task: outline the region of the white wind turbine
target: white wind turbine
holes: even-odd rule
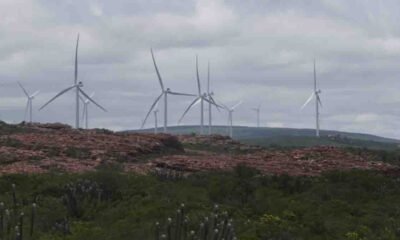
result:
[[[229,135],[232,139],[233,135],[233,113],[236,108],[241,104],[242,104],[242,101],[240,101],[232,107],[230,107],[230,108],[224,105],[223,106],[226,111],[227,109],[228,115],[229,132]]]
[[[319,114],[319,109],[320,105],[322,108],[322,103],[320,98],[321,90],[317,88],[316,70],[316,66],[315,61],[314,59],[314,90],[310,97],[307,100],[303,105],[301,108],[302,109],[306,106],[311,102],[311,100],[315,98],[315,102],[316,120],[316,137],[319,137],[320,135],[320,121],[319,117],[320,113]]]
[[[212,105],[218,105],[214,99],[213,96],[214,96],[214,92],[212,91],[210,91],[210,64],[208,61],[207,83],[207,96],[209,101],[208,102],[209,106],[208,107],[208,113],[209,121],[208,130],[208,134],[211,135],[212,129]],[[219,106],[216,106],[218,111],[219,111]]]
[[[33,100],[38,93],[40,92],[39,90],[34,93],[31,95],[29,95],[25,88],[24,88],[20,82],[17,82],[20,87],[23,91],[27,98],[27,104],[25,110],[24,117],[24,121],[26,121],[26,118],[29,111],[29,122],[32,123],[32,111],[33,107],[32,104]]]
[[[93,103],[98,107],[104,111],[108,111],[96,102],[82,90],[83,84],[80,80],[78,83],[78,54],[79,38],[79,34],[78,34],[76,43],[75,60],[74,82],[75,83],[71,86],[63,90],[56,95],[43,105],[39,110],[43,109],[45,107],[50,103],[60,96],[69,91],[75,89],[75,94],[76,94],[75,98],[76,106],[76,113],[75,126],[78,130],[80,121],[79,114],[79,106],[80,108],[79,97],[81,93],[86,99],[87,99]]]
[[[82,98],[84,97],[79,96],[83,104],[82,119],[83,124],[84,122],[85,128],[86,129],[88,129],[88,107],[90,103],[91,102],[87,99]],[[90,96],[92,99],[95,94],[94,92],[90,95]]]
[[[180,123],[191,108],[199,103],[201,104],[200,111],[200,133],[204,135],[204,101],[209,103],[210,104],[209,109],[209,114],[211,109],[211,105],[213,105],[217,107],[219,107],[219,105],[215,103],[212,99],[213,98],[208,99],[211,95],[209,93],[209,87],[207,93],[201,93],[201,87],[199,74],[198,65],[198,58],[196,55],[196,75],[198,90],[198,94],[197,96],[187,108],[181,117],[178,122],[178,124]]]
[[[260,126],[260,114],[261,104],[259,104],[258,107],[254,108],[251,109],[256,112],[257,116],[257,128],[261,127]]]
[[[141,128],[143,128],[145,124],[146,121],[154,108],[161,98],[164,96],[164,133],[168,132],[167,131],[168,119],[168,95],[189,96],[195,96],[197,95],[182,93],[176,92],[172,92],[169,87],[165,89],[163,82],[156,63],[154,55],[152,50],[151,48],[151,53],[153,62],[156,72],[160,85],[161,89],[161,93],[156,99],[151,106],[142,124]]]

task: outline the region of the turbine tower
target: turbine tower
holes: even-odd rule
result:
[[[71,90],[75,89],[75,97],[76,111],[75,126],[78,130],[80,121],[79,114],[79,97],[81,93],[86,99],[87,99],[101,109],[106,112],[108,111],[96,102],[88,95],[82,90],[83,84],[80,80],[78,83],[78,54],[79,38],[79,34],[78,34],[76,43],[75,56],[75,61],[74,80],[74,84],[71,86],[63,90],[56,95],[43,105],[39,110],[43,109],[45,107],[57,98],[67,92]]]
[[[314,91],[303,105],[301,108],[302,109],[306,106],[311,102],[311,100],[315,98],[315,104],[316,122],[316,137],[320,137],[320,116],[319,107],[322,107],[322,103],[320,98],[321,90],[317,88],[316,69],[316,64],[314,59]]]
[[[161,76],[158,69],[154,55],[152,49],[150,49],[153,62],[155,69],[160,85],[161,89],[161,93],[155,100],[151,106],[142,124],[141,128],[143,128],[150,114],[156,105],[163,96],[164,98],[164,133],[168,132],[167,131],[168,119],[168,95],[189,96],[197,96],[193,94],[180,93],[178,92],[172,92],[169,87],[165,89]]]
[[[82,100],[83,106],[82,117],[82,121],[85,126],[85,129],[88,129],[88,106],[90,103],[91,102],[87,99],[85,99],[80,96],[79,95],[81,102]],[[92,99],[95,93],[94,92],[90,95],[90,96]]]
[[[241,104],[242,104],[242,101],[240,101],[232,107],[230,107],[230,108],[224,105],[223,106],[226,111],[227,109],[228,115],[229,132],[229,135],[232,139],[233,135],[233,113],[236,108]]]
[[[158,114],[159,110],[157,109],[153,111],[155,124],[154,129],[154,134],[157,134],[158,132]]]
[[[26,118],[29,111],[29,123],[32,123],[32,111],[33,107],[32,104],[33,100],[38,93],[40,92],[39,90],[34,93],[31,95],[29,95],[25,88],[24,88],[20,82],[17,82],[20,87],[23,91],[27,98],[27,104],[25,110],[24,117],[24,121],[26,121]]]
[[[208,102],[209,106],[208,107],[208,115],[209,119],[208,130],[208,134],[211,135],[212,131],[212,105],[215,105],[218,111],[220,111],[219,109],[220,107],[216,102],[213,97],[214,96],[214,92],[212,91],[210,91],[210,64],[208,61],[207,83],[207,96],[209,101]]]
[[[213,100],[209,99],[210,94],[209,93],[209,88],[207,93],[201,93],[201,87],[199,75],[198,64],[198,56],[196,56],[196,74],[198,90],[198,94],[197,96],[187,108],[181,117],[178,122],[178,124],[180,123],[191,108],[199,103],[201,104],[200,109],[200,134],[204,134],[204,102],[208,102],[210,104],[209,109],[210,112],[210,106],[213,105],[219,107]]]
[[[252,108],[252,110],[254,110],[256,112],[257,116],[257,128],[261,127],[260,126],[260,110],[261,104],[259,104],[257,108]]]

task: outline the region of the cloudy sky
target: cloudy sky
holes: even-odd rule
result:
[[[16,81],[20,81],[31,92],[40,89],[40,93],[34,101],[34,121],[74,123],[74,110],[73,93],[65,94],[40,112],[36,109],[59,91],[73,84],[73,66],[76,35],[80,32],[79,77],[87,92],[96,92],[95,99],[109,110],[106,114],[90,105],[90,127],[102,127],[117,130],[138,128],[152,102],[161,93],[149,51],[152,46],[165,85],[176,91],[196,93],[195,57],[198,53],[203,91],[206,87],[207,63],[210,60],[212,88],[216,99],[230,106],[242,99],[243,103],[234,114],[234,123],[239,125],[255,125],[255,115],[251,108],[262,103],[261,125],[273,127],[311,128],[314,124],[312,104],[300,112],[300,107],[312,91],[312,62],[314,57],[317,62],[317,76],[322,93],[323,106],[321,116],[321,128],[369,133],[390,137],[400,138],[400,29],[400,2],[396,0],[376,1],[354,0],[292,0],[285,1],[233,0],[229,1],[215,0],[86,0],[79,1],[71,0],[58,1],[50,0],[0,0],[0,118],[8,122],[19,122],[23,119],[26,100]],[[170,97],[169,122],[175,125],[181,114],[192,99],[187,97]],[[198,106],[188,115],[182,124],[196,124],[199,120]],[[226,124],[227,116],[223,113],[215,113],[215,124]],[[151,117],[147,126],[154,126]]]

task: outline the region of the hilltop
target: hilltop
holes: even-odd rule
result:
[[[302,147],[308,147],[324,145],[325,146],[352,147],[358,147],[374,149],[394,150],[399,148],[400,140],[382,137],[369,134],[345,132],[329,130],[320,130],[321,138],[317,139],[315,137],[315,129],[276,128],[262,127],[233,126],[233,130],[234,134],[233,139],[250,144],[254,144],[262,146],[269,146]],[[177,135],[199,133],[199,126],[174,126],[168,128],[169,133]],[[224,126],[213,126],[212,130],[214,134],[224,135],[228,135],[228,127]],[[153,132],[152,128],[148,129],[130,131],[133,132]],[[209,131],[206,127],[204,131]]]
[[[358,169],[386,171],[392,171],[398,168],[389,163],[381,162],[375,155],[364,152],[351,151],[346,149],[333,146],[318,146],[303,148],[267,148],[245,144],[227,137],[216,135],[209,136],[181,135],[177,136],[164,134],[114,132],[102,129],[82,130],[73,129],[67,125],[57,124],[8,125],[3,123],[0,127],[0,157],[1,161],[0,173],[40,173],[52,171],[75,172],[93,171],[105,167],[114,167],[126,172],[134,172],[142,174],[157,173],[186,175],[194,172],[211,171],[222,171],[231,170],[240,165],[245,165],[256,169],[265,174],[316,175],[329,171]]]

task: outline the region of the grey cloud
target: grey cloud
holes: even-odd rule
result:
[[[109,110],[107,114],[94,108],[91,112],[91,125],[95,127],[105,127],[118,130],[138,128],[149,107],[160,91],[149,51],[153,47],[161,73],[166,85],[177,91],[196,92],[195,77],[195,54],[199,55],[202,86],[206,88],[206,71],[207,61],[211,62],[212,88],[219,100],[232,105],[239,100],[245,100],[235,113],[235,124],[254,125],[255,120],[250,108],[262,102],[262,124],[268,126],[313,128],[313,107],[298,110],[312,90],[312,59],[317,58],[317,73],[324,103],[322,111],[322,128],[365,132],[399,138],[400,132],[392,130],[399,129],[400,99],[396,91],[400,87],[398,65],[400,61],[399,3],[393,0],[373,2],[359,0],[319,1],[298,0],[282,1],[244,1],[200,0],[196,1],[128,0],[106,1],[102,0],[72,1],[57,1],[43,0],[37,1],[7,0],[0,3],[0,37],[0,91],[1,95],[0,114],[3,119],[16,122],[22,119],[25,100],[15,81],[20,80],[31,91],[38,89],[42,90],[33,104],[38,107],[59,91],[72,83],[75,34],[81,33],[79,76],[88,92],[95,91],[97,100]],[[66,94],[41,112],[35,111],[35,119],[42,122],[59,121],[72,124],[74,107],[72,94]],[[170,101],[170,124],[175,124],[191,99],[172,97]],[[198,124],[199,111],[196,107],[183,122],[186,124]],[[215,124],[226,124],[227,114],[215,112]],[[147,126],[153,126],[151,118]]]

